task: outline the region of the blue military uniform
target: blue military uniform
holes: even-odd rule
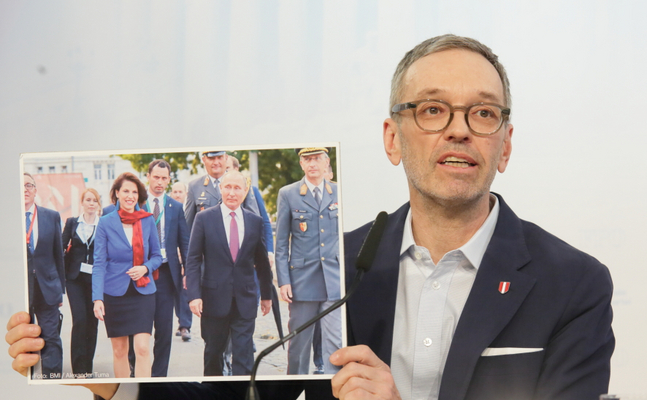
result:
[[[305,177],[300,181],[286,186],[280,189],[277,203],[278,209],[276,235],[276,267],[279,286],[291,285],[293,302],[290,306],[290,330],[294,329],[340,298],[339,234],[337,188],[335,183],[324,181],[320,206],[307,186]],[[310,350],[314,327],[311,326],[291,340],[288,352],[288,374],[308,374],[310,361]],[[341,312],[337,310],[322,319],[322,329],[323,349],[326,373],[333,373],[338,369],[328,362],[329,355],[341,346]]]

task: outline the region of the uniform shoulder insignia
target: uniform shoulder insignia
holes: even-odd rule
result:
[[[203,186],[207,186],[210,182],[210,180],[208,176],[205,176],[205,178],[203,182]]]
[[[332,190],[331,186],[327,183],[325,185],[326,191],[329,193],[327,194],[332,194]]]
[[[305,196],[308,190],[307,186],[304,182],[300,188],[300,195],[304,196],[304,194]]]

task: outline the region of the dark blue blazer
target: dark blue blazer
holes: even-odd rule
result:
[[[133,265],[133,256],[132,247],[125,234],[118,212],[112,212],[101,217],[97,226],[94,248],[94,261],[92,277],[92,300],[103,300],[104,293],[114,296],[121,296],[125,294],[132,280],[126,273]],[[141,294],[153,294],[156,290],[155,283],[150,273],[158,268],[162,262],[158,237],[154,221],[152,216],[141,219],[144,249],[144,265],[148,268],[150,281],[146,287],[135,287]]]
[[[174,284],[178,293],[183,288],[182,279],[182,265],[177,251],[179,248],[182,260],[186,260],[188,252],[189,236],[189,232],[185,218],[182,204],[165,194],[164,222],[166,255]],[[152,213],[152,210],[148,210],[147,204],[143,208]]]
[[[28,253],[28,265],[31,274],[35,273],[39,285],[45,301],[50,305],[59,305],[62,301],[62,296],[65,291],[65,270],[63,258],[63,251],[61,235],[61,222],[59,213],[44,207],[36,206],[37,210],[38,237],[33,254]]]
[[[543,399],[550,400],[597,399],[599,394],[607,393],[610,370],[610,359],[615,342],[611,327],[612,313],[611,306],[612,284],[608,269],[592,257],[576,249],[533,224],[519,219],[499,196],[500,212],[495,230],[483,258],[454,335],[441,382],[439,400],[487,399]],[[367,344],[386,364],[390,363],[400,254],[404,225],[409,203],[390,215],[374,264],[347,305],[348,331],[348,345]],[[346,272],[347,282],[355,276],[355,260],[370,224],[345,235]],[[541,352],[487,357],[481,356],[485,349],[502,347],[543,348]],[[510,282],[509,292],[502,295],[498,290],[500,281]]]
[[[188,297],[189,302],[199,298],[203,300],[203,312],[209,316],[221,318],[229,314],[233,297],[235,297],[240,315],[247,319],[256,317],[258,304],[256,283],[254,277],[254,270],[257,273],[262,299],[267,300],[271,299],[272,276],[263,234],[263,222],[260,217],[243,209],[244,228],[244,236],[235,262],[233,261],[227,241],[220,206],[215,206],[196,214],[191,234],[186,269]],[[201,265],[204,257],[204,270],[201,275]]]
[[[610,372],[610,359],[615,342],[611,326],[612,313],[611,308],[612,282],[607,268],[592,257],[576,249],[531,223],[519,219],[498,195],[501,207],[496,227],[483,259],[455,332],[441,382],[439,400],[596,400],[600,394],[607,392]],[[348,302],[347,311],[348,345],[367,344],[385,363],[390,364],[392,346],[400,251],[405,219],[410,204],[406,204],[390,216],[374,264]],[[214,393],[237,391],[228,398],[244,398],[245,382],[222,382],[209,384],[141,385],[140,399],[164,399],[151,396],[167,391],[174,394],[174,399],[214,399]],[[354,279],[356,258],[370,225],[345,234],[345,262],[347,285]],[[291,398],[297,390],[281,381],[263,383],[261,390],[272,394],[263,398]],[[482,357],[484,349],[498,347],[544,348],[540,352],[511,355]],[[333,399],[328,381],[313,381],[302,384],[316,399]],[[509,291],[503,295],[497,291],[501,281],[510,282]]]

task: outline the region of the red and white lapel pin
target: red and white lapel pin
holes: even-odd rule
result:
[[[505,294],[509,291],[510,287],[510,282],[501,281],[499,284],[499,288],[498,290],[501,294]]]

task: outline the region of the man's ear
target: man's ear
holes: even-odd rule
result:
[[[389,118],[384,121],[383,126],[383,141],[386,154],[390,161],[394,165],[399,165],[401,161],[400,138],[398,132],[398,126],[395,120]]]
[[[498,171],[502,174],[506,168],[510,158],[512,149],[511,140],[512,135],[513,131],[513,124],[506,124],[505,126],[504,137],[502,147],[503,145],[501,156],[498,165]]]

